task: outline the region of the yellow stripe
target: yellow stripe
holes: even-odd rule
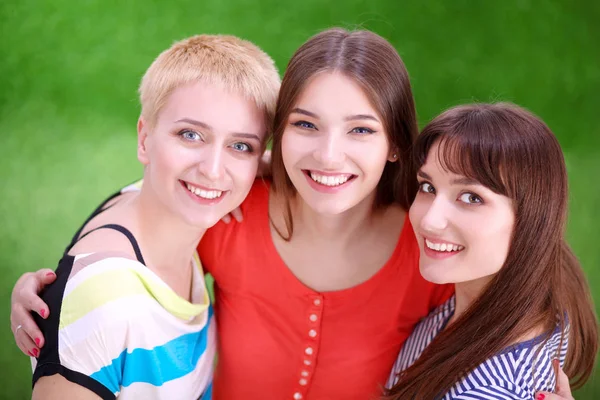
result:
[[[147,270],[136,270],[132,268],[123,267],[106,271],[93,276],[82,282],[69,293],[63,300],[59,330],[64,328],[95,309],[107,303],[132,295],[146,295],[154,299],[171,314],[183,319],[190,319],[207,310],[209,304],[205,296],[204,304],[193,304],[182,298]],[[85,268],[93,268],[93,264]]]

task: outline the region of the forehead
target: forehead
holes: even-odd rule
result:
[[[296,105],[298,107],[305,108],[317,114],[321,117],[335,117],[368,113],[378,116],[378,113],[371,103],[367,95],[360,85],[354,80],[343,74],[338,72],[323,72],[313,77],[306,86],[298,98]]]
[[[168,96],[167,100],[158,117],[159,123],[172,123],[183,118],[189,118],[204,122],[212,127],[215,131],[255,133],[263,137],[266,131],[265,116],[261,109],[251,100],[238,93],[233,92],[218,84],[203,82],[196,82],[191,84],[178,87]]]

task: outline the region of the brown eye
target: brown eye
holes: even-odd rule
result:
[[[467,204],[479,204],[483,203],[483,200],[477,195],[472,193],[466,192],[468,193],[463,193],[459,198],[460,201]]]
[[[421,192],[428,193],[435,193],[435,189],[430,183],[426,182],[423,182],[419,184],[419,189]]]

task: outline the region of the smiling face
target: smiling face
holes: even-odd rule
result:
[[[205,229],[211,227],[221,218],[239,205],[247,195],[254,180],[266,132],[264,114],[253,102],[238,94],[227,91],[221,85],[198,82],[177,88],[170,95],[165,105],[160,112],[155,127],[146,126],[142,118],[138,124],[138,158],[145,165],[144,184],[167,210],[191,225]]]
[[[506,259],[511,239],[515,216],[511,200],[507,197],[496,193],[469,178],[444,170],[438,158],[438,145],[434,144],[431,148],[425,163],[418,172],[419,190],[411,208],[409,214],[420,248],[420,271],[424,278],[435,283],[457,283],[473,281],[494,275],[500,270]]]
[[[289,116],[282,140],[282,159],[289,177],[302,199],[316,212],[326,214],[339,214],[364,201],[374,201],[375,190],[387,161],[395,161],[380,117],[359,85],[351,79],[340,73],[325,72],[314,77],[300,95]]]

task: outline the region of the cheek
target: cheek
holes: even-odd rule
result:
[[[248,192],[256,177],[259,161],[259,156],[254,156],[250,159],[235,159],[229,160],[226,168],[230,175],[236,192]]]
[[[480,230],[474,230],[472,234],[473,238],[478,242],[478,247],[477,256],[479,265],[487,265],[488,273],[497,273],[502,267],[507,258],[512,232],[512,223],[501,223],[499,224],[493,224]],[[486,227],[482,223],[473,226]]]
[[[293,164],[301,158],[310,148],[310,139],[308,139],[292,132],[285,131],[283,134],[281,144],[281,149],[282,157],[284,165],[288,165]]]

